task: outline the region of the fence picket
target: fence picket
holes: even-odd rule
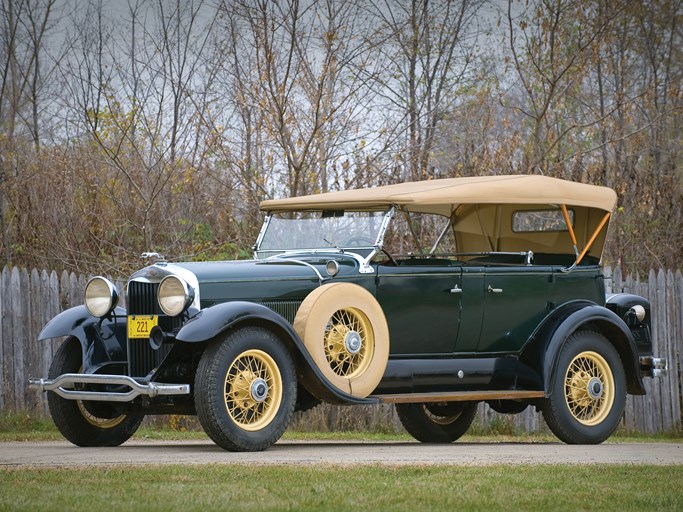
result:
[[[10,271],[8,267],[4,267],[2,271],[2,287],[0,299],[3,303],[2,330],[3,356],[3,375],[2,375],[4,398],[4,406],[13,410],[16,406],[15,401],[14,378],[13,344],[12,321],[11,313],[12,309],[11,298],[10,275]]]
[[[25,386],[24,357],[25,326],[23,322],[24,314],[24,304],[22,298],[21,279],[20,272],[18,267],[14,267],[11,272],[10,281],[12,328],[12,334],[14,338],[13,349],[14,386],[15,392],[14,401],[16,409],[23,409],[25,406],[24,391]]]
[[[5,294],[3,286],[3,272],[0,272],[0,411],[4,410],[5,406],[5,375],[9,375],[9,372],[5,372],[4,355],[4,335],[3,331],[4,319],[4,305],[3,305]]]

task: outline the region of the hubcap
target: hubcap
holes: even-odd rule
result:
[[[616,393],[613,374],[609,365],[602,355],[592,351],[585,351],[576,356],[569,365],[564,379],[565,398],[569,411],[578,422],[588,426],[594,426],[600,424],[609,414],[612,408]]]
[[[360,351],[362,347],[362,341],[360,335],[355,331],[349,331],[345,338],[345,347],[348,353],[354,355]]]
[[[588,388],[588,392],[590,396],[593,400],[597,400],[602,396],[604,388],[602,383],[599,378],[594,377],[589,381]]]
[[[268,393],[268,386],[265,380],[261,378],[257,378],[252,382],[250,390],[251,396],[253,400],[259,403],[265,401]]]
[[[272,422],[280,408],[283,390],[282,379],[278,366],[270,355],[260,350],[246,350],[237,356],[230,366],[226,374],[224,399],[227,412],[238,427],[248,431],[256,431],[262,429]]]

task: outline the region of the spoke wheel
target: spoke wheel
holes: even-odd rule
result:
[[[448,402],[446,403],[418,403],[396,404],[396,410],[400,421],[407,432],[420,442],[429,443],[450,443],[458,439],[467,432],[477,412],[477,402]]]
[[[293,325],[320,371],[332,386],[343,392],[358,397],[368,396],[378,385],[386,368],[389,352],[389,330],[382,308],[372,294],[357,284],[337,282],[321,286],[312,291],[304,300],[297,313]]]
[[[104,418],[97,416],[89,410],[93,408],[92,404],[88,404],[87,402],[80,401],[76,401],[76,404],[83,418],[91,425],[98,428],[105,429],[113,428],[121,424],[126,419],[126,415],[119,415],[112,418]]]
[[[248,431],[257,431],[268,425],[274,418],[280,406],[282,399],[282,377],[276,363],[271,356],[260,350],[248,350],[237,356],[227,372],[225,383],[225,405],[230,416],[237,426]]]
[[[281,436],[288,425],[296,403],[297,387],[296,372],[292,358],[283,342],[273,332],[259,327],[249,326],[236,329],[212,342],[202,355],[196,374],[194,392],[197,415],[205,431],[216,444],[229,451],[260,451],[272,446]]]
[[[546,422],[555,435],[564,442],[572,444],[598,444],[608,438],[618,426],[625,405],[626,393],[626,382],[624,369],[618,353],[612,344],[601,334],[593,331],[578,331],[569,337],[557,356],[557,369],[549,387],[549,397],[542,401],[541,408]]]
[[[62,435],[73,444],[84,447],[117,446],[128,440],[137,430],[143,419],[143,415],[121,414],[110,403],[93,401],[81,401],[65,399],[52,392],[48,392],[48,404],[53,421]],[[75,338],[69,338],[64,342],[55,355],[49,371],[49,378],[55,378],[65,373],[82,373],[82,352],[80,342]]]
[[[591,426],[600,424],[609,413],[614,402],[615,391],[613,374],[606,360],[598,353],[591,351],[586,351],[577,355],[570,363],[565,376],[565,399],[570,412],[575,419],[585,425]]]
[[[352,378],[363,373],[368,367],[374,352],[374,335],[367,316],[355,307],[337,310],[331,317],[324,339],[326,358],[333,372],[342,377]]]

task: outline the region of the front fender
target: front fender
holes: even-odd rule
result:
[[[308,390],[318,398],[334,404],[369,404],[376,403],[377,399],[369,398],[358,398],[343,392],[332,385],[321,372],[300,338],[290,323],[280,315],[267,307],[256,303],[245,301],[233,301],[218,304],[202,310],[185,324],[175,336],[176,340],[188,343],[206,342],[227,331],[247,324],[263,326],[272,330],[278,334],[294,353],[300,375],[300,379]]]
[[[292,333],[296,334],[285,319],[267,307],[256,303],[245,301],[232,301],[218,304],[199,311],[195,316],[185,323],[176,335],[177,340],[189,343],[205,342],[223,333],[238,323],[253,320],[265,320],[276,324],[285,329],[289,328]]]
[[[546,392],[551,389],[550,383],[554,381],[557,371],[557,357],[566,340],[575,332],[585,326],[591,325],[596,326],[603,335],[614,345],[620,356],[627,377],[627,391],[631,394],[645,394],[640,371],[637,345],[629,328],[614,312],[604,307],[592,304],[572,312],[561,321],[550,337],[543,358],[543,373]]]
[[[38,336],[38,340],[69,336],[78,339],[82,347],[83,355],[83,373],[93,373],[103,365],[111,363],[120,363],[125,364],[127,358],[126,353],[127,334],[126,330],[127,320],[125,308],[117,307],[109,317],[101,319],[90,315],[85,307],[81,305],[64,311],[53,318],[44,326]]]

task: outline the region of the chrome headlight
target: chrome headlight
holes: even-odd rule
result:
[[[114,284],[104,277],[97,276],[90,279],[87,284],[85,290],[85,298],[84,302],[86,308],[91,315],[98,317],[105,317],[114,309],[118,301],[118,293]]]
[[[169,275],[162,280],[159,287],[158,296],[158,302],[160,307],[165,314],[171,316],[177,316],[187,309],[194,300],[194,289],[184,280],[174,275]]]

